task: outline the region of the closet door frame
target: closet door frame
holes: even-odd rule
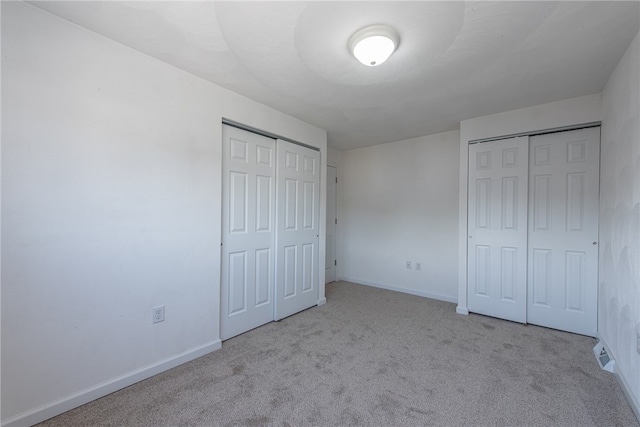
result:
[[[327,172],[325,181],[327,186],[326,219],[326,232],[325,283],[330,283],[337,280],[337,237],[338,219],[337,204],[338,200],[337,196],[338,168],[332,165],[327,165]]]
[[[317,223],[315,230],[315,250],[317,254],[314,261],[315,271],[313,272],[314,280],[313,301],[312,305],[322,305],[326,303],[325,292],[325,272],[323,267],[325,262],[325,238],[326,228],[325,224],[326,210],[326,185],[321,181],[325,179],[326,169],[326,138],[324,141],[316,135],[311,135],[311,140],[316,142],[310,145],[303,144],[270,132],[263,131],[258,128],[241,124],[233,120],[223,119],[222,124],[223,128],[227,126],[275,140],[276,156],[275,155],[276,166],[274,188],[274,228],[277,217],[277,181],[278,177],[277,166],[277,151],[278,143],[292,144],[314,151],[317,156],[316,166],[318,183],[316,188],[315,203],[315,219]],[[224,281],[225,279],[222,265],[220,265],[220,320],[222,320],[223,312],[222,302]],[[224,141],[221,143],[221,173],[225,174]],[[273,270],[275,274],[278,263],[276,248],[277,236],[274,236],[274,257]],[[274,300],[277,290],[277,283],[274,277],[272,292]],[[276,320],[277,311],[274,304],[271,320]],[[220,254],[220,262],[224,263],[224,247]],[[229,209],[223,202],[220,210]],[[221,183],[225,184],[223,179]]]
[[[468,217],[468,144],[486,140],[544,133],[548,131],[570,130],[601,125],[601,95],[590,95],[588,96],[535,106],[460,121],[459,158],[458,169],[459,173],[458,188],[458,254],[457,297],[456,314],[469,315],[467,293]]]

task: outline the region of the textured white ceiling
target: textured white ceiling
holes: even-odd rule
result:
[[[349,149],[457,129],[461,120],[552,101],[600,92],[640,26],[640,2],[598,2],[451,2],[386,2],[311,2],[239,1],[227,2],[185,1],[178,2],[106,1],[71,2],[45,1],[30,3],[84,27],[220,85],[327,130],[332,148]],[[389,24],[400,33],[400,46],[387,62],[377,67],[364,67],[351,56],[346,45],[351,34],[370,24]]]

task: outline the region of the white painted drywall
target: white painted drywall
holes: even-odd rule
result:
[[[334,149],[329,147],[327,150],[327,159],[328,157],[327,164],[338,168],[341,163],[341,151]]]
[[[640,410],[640,356],[638,352],[638,336],[640,332],[640,33],[635,38],[609,80],[603,92],[603,115],[601,155],[601,169],[599,295],[598,329],[600,337],[612,353],[616,361],[616,368],[635,404],[636,410]]]
[[[326,160],[326,132],[249,100],[56,17],[23,2],[2,2],[2,344],[2,424],[31,424],[219,347],[220,240],[221,218],[221,122],[223,117],[318,147]],[[166,322],[151,324],[151,308],[157,305],[166,305]],[[324,227],[324,198],[322,194],[320,223]],[[323,238],[320,265],[324,265]]]
[[[467,299],[467,214],[468,142],[474,140],[536,131],[601,121],[602,94],[594,94],[545,104],[462,121],[460,131],[459,182],[459,193],[458,276],[458,302],[457,313],[468,314]]]
[[[457,243],[455,238],[458,228],[457,216],[459,147],[459,131],[453,131],[434,135],[342,152],[342,174],[339,180],[341,203],[341,238],[342,260],[341,277],[346,280],[455,302],[457,289]],[[422,262],[422,271],[415,271],[415,262]],[[405,269],[405,261],[412,261],[412,270]]]

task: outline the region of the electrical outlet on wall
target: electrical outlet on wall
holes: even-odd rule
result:
[[[163,304],[162,306],[158,306],[153,308],[152,311],[152,323],[156,323],[163,322],[165,319],[165,307]]]
[[[407,269],[411,270],[412,269],[412,265],[411,261],[406,261],[406,269]]]
[[[422,271],[422,266],[421,262],[417,262],[416,261],[415,266],[416,271]]]

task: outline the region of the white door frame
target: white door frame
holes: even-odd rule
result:
[[[601,108],[599,96],[588,96],[562,101],[462,121],[460,133],[459,190],[458,279],[458,299],[456,309],[457,314],[468,315],[468,286],[467,281],[468,267],[468,165],[469,161],[468,150],[468,145],[473,142],[494,140],[518,136],[530,136],[553,132],[601,126]]]
[[[325,182],[327,183],[327,202],[326,233],[327,239],[326,244],[326,254],[333,254],[332,258],[325,260],[325,270],[327,277],[325,277],[325,283],[333,282],[337,280],[337,194],[337,167],[328,165]],[[333,209],[331,213],[330,210],[331,205]],[[327,264],[331,268],[326,268]],[[329,190],[333,187],[333,191]],[[328,238],[332,235],[332,239]]]
[[[601,94],[595,94],[499,113],[460,121],[459,165],[458,242],[458,295],[456,312],[460,314],[468,314],[467,289],[467,248],[468,232],[467,228],[468,154],[468,142],[491,138],[496,139],[502,137],[541,133],[546,130],[576,129],[582,127],[600,125],[602,118]]]
[[[318,222],[317,233],[317,250],[318,256],[316,262],[317,266],[316,271],[317,291],[313,293],[315,302],[318,306],[326,303],[325,292],[325,282],[324,284],[325,271],[323,267],[325,262],[325,246],[326,226],[325,222],[326,212],[326,185],[321,182],[325,179],[326,169],[326,144],[320,144],[310,145],[299,143],[270,132],[262,131],[257,128],[251,126],[247,126],[235,121],[227,119],[223,119],[222,126],[228,126],[287,143],[308,148],[318,153],[318,161],[317,165],[319,173],[318,195],[317,202],[317,213],[316,217]],[[222,268],[220,271],[220,284],[219,288],[221,293],[224,279]],[[220,295],[220,314],[222,317],[222,295]],[[272,320],[275,320],[276,312],[274,307]],[[220,171],[224,174],[224,163]],[[223,143],[220,147],[222,155],[223,149]],[[221,210],[226,209],[223,203]],[[221,263],[223,254],[221,250]]]

